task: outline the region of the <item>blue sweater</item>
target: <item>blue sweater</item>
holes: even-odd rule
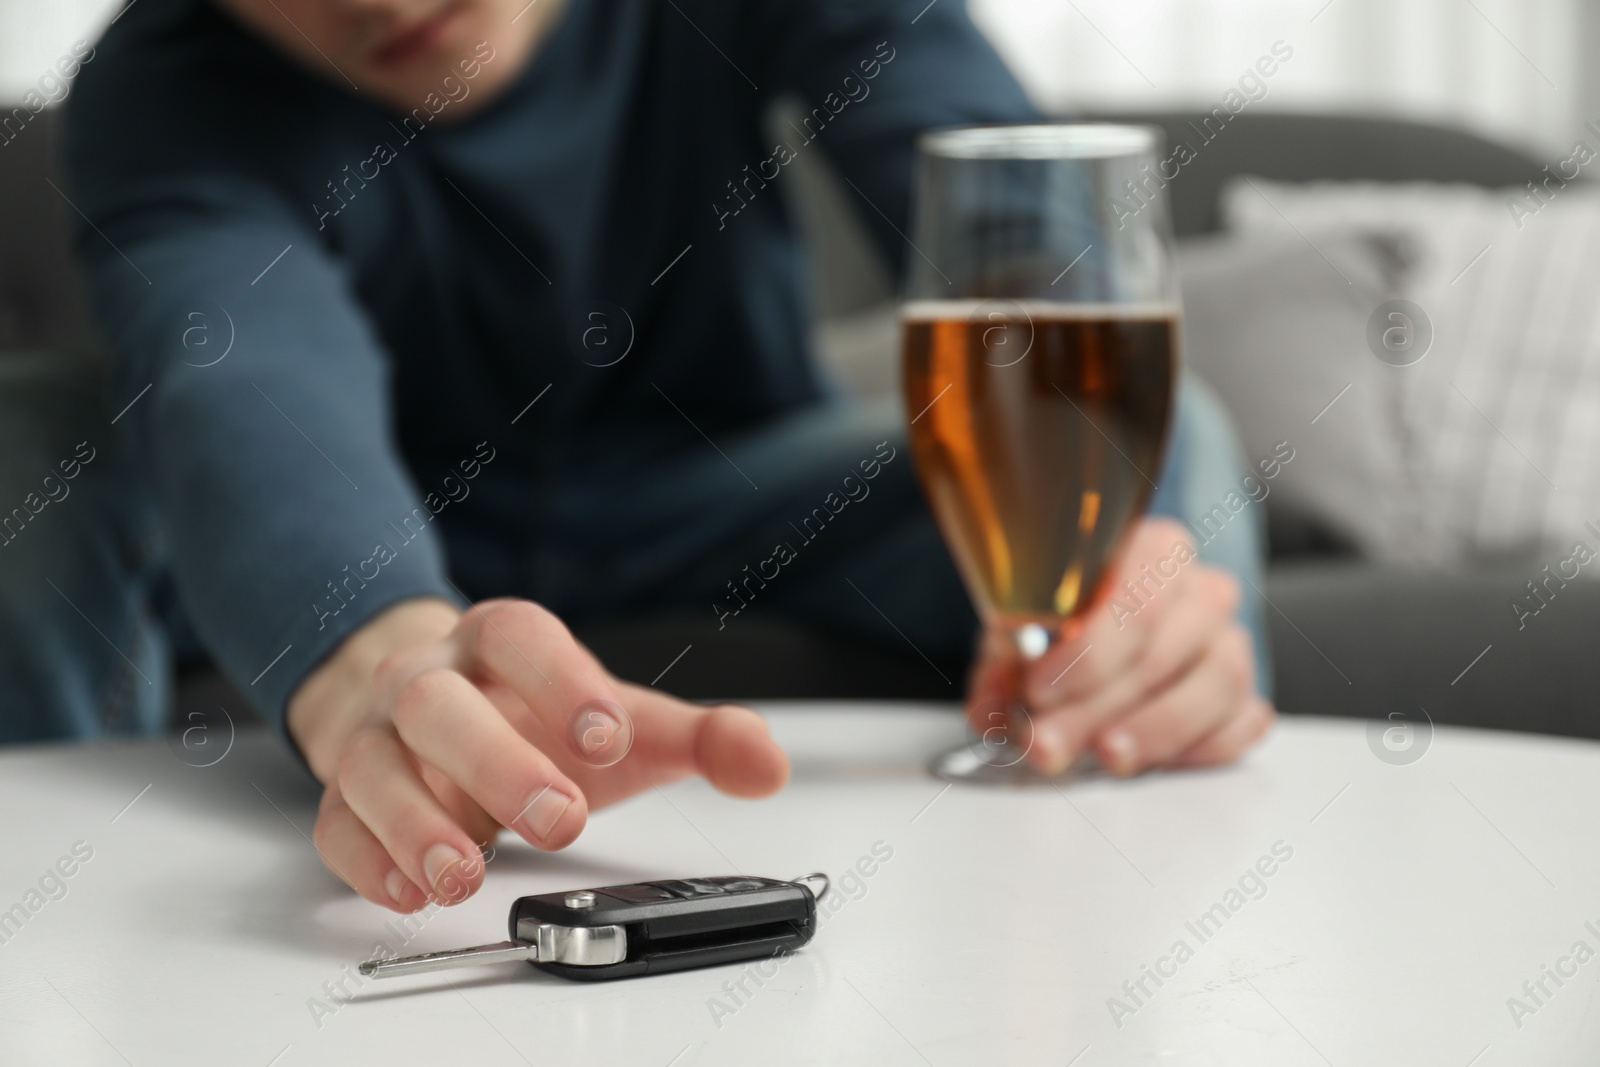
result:
[[[820,398],[825,388],[806,356],[802,250],[780,194],[786,165],[802,153],[823,152],[860,191],[860,215],[895,268],[903,262],[914,134],[931,125],[1034,118],[1034,110],[955,0],[675,0],[572,0],[540,51],[501,97],[460,122],[447,121],[486,64],[504,61],[483,45],[415,111],[402,115],[294,65],[203,0],[138,0],[108,31],[67,106],[66,167],[95,314],[114,359],[112,409],[146,478],[172,545],[179,591],[203,641],[233,681],[278,723],[294,687],[351,631],[395,601],[429,594],[459,601],[438,528],[461,522],[504,547],[537,542],[541,484],[596,442],[672,448],[695,433],[683,415],[712,435],[749,426]],[[761,132],[764,112],[782,94],[797,94],[810,114],[775,146]],[[469,560],[455,560],[457,579],[474,598],[505,591],[472,587]]]

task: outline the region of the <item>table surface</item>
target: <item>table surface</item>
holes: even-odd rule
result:
[[[795,762],[792,783],[761,803],[724,799],[698,781],[680,783],[595,814],[578,845],[550,856],[510,840],[497,849],[483,891],[460,907],[430,911],[411,932],[327,876],[309,842],[317,790],[273,737],[244,731],[214,766],[190,767],[162,742],[9,749],[0,754],[0,910],[20,904],[26,917],[0,947],[0,1063],[176,1065],[523,1064],[1049,1064],[1494,1065],[1599,1063],[1600,917],[1600,744],[1440,728],[1420,760],[1399,766],[1377,758],[1361,722],[1287,718],[1242,764],[1222,770],[1008,785],[938,782],[926,771],[927,757],[962,741],[960,719],[949,709],[880,704],[766,705],[763,709]],[[638,880],[740,872],[788,878],[819,869],[833,873],[837,905],[807,949],[760,974],[740,965],[604,984],[568,983],[521,965],[372,982],[353,971],[377,944],[421,952],[499,940],[514,896]]]

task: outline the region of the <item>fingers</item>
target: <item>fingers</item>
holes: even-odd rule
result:
[[[1182,565],[1196,558],[1189,534],[1180,524],[1166,519],[1147,519],[1136,528],[1108,581],[1108,598],[1085,618],[1081,633],[1051,649],[1028,673],[1027,701],[1031,707],[1083,702],[1106,688],[1142,656],[1151,636],[1184,595],[1192,569]]]
[[[392,731],[383,727],[366,727],[351,736],[339,761],[336,790],[354,815],[413,887],[426,887],[441,903],[456,903],[474,893],[483,879],[483,860],[475,842],[449,814],[423,780],[415,762]],[[375,862],[365,839],[332,813],[328,833],[339,832],[338,839],[330,839],[327,859],[339,869],[349,862],[356,868],[346,875],[353,883],[371,876]],[[380,872],[389,901],[407,899],[402,887],[397,899],[387,870]]]
[[[1076,706],[1047,705],[1041,711],[1049,728],[1041,732],[1056,734],[1069,756],[1075,757],[1090,733],[1171,684],[1198,661],[1228,627],[1236,612],[1239,598],[1237,580],[1221,570],[1205,569],[1197,572],[1184,588],[1175,592],[1176,599],[1155,626],[1137,660],[1083,704]]]
[[[326,863],[370,901],[401,910],[414,910],[431,897],[447,904],[463,900],[481,886],[485,863],[473,834],[487,842],[502,824],[543,850],[565,847],[583,830],[592,797],[605,804],[654,785],[697,773],[732,796],[763,796],[784,785],[789,763],[759,716],[746,708],[690,705],[652,689],[625,685],[613,679],[547,610],[523,601],[495,601],[477,605],[448,639],[405,649],[381,661],[372,679],[372,717],[344,740],[318,823],[318,842]],[[621,760],[633,747],[637,729],[640,743],[633,759]]]
[[[515,692],[575,757],[593,766],[609,766],[623,759],[633,743],[634,729],[631,718],[618,702],[616,689],[609,675],[557,617],[543,607],[527,601],[505,599],[482,602],[464,616],[457,637],[465,674],[498,682]]]
[[[721,792],[738,797],[761,797],[777,791],[786,783],[790,769],[787,756],[771,737],[766,721],[750,709],[733,705],[703,706],[691,704],[647,687],[618,684],[619,699],[626,707],[635,727],[634,749],[629,759],[611,768],[595,769],[575,764],[571,770],[592,805],[608,804],[638,791],[698,773]]]
[[[1077,636],[1054,644],[1039,660],[1027,665],[1022,696],[1031,709],[1088,700],[1126,672],[1141,654],[1148,637],[1148,625],[1154,616],[1130,623],[1107,610],[1097,609],[1088,616]]]
[[[355,814],[336,788],[328,788],[324,793],[313,834],[314,844],[325,865],[366,899],[381,906],[407,913],[414,912],[427,903],[428,896],[399,869],[385,848]]]
[[[1234,618],[1240,602],[1239,582],[1229,572],[1207,567],[1197,571],[1177,602],[1159,621],[1133,674],[1136,688],[1142,693],[1156,691],[1164,687],[1193,662]]]
[[[466,831],[485,853],[487,859],[489,845],[504,827],[491,816],[465,791],[436,768],[418,760],[418,768],[426,784],[453,820]]]
[[[1247,701],[1244,708],[1219,728],[1197,742],[1169,764],[1175,767],[1206,766],[1230,762],[1261,740],[1271,728],[1277,714],[1270,703],[1257,696]]]
[[[1075,701],[1053,692],[1035,666],[1030,669],[1030,692],[1037,694],[1031,703],[1037,740],[1031,755],[1041,769],[1054,773],[1068,766],[1100,728],[1167,687],[1199,660],[1233,618],[1239,602],[1238,582],[1226,572],[1198,566],[1185,583],[1163,591],[1162,614],[1142,614],[1127,627],[1145,632],[1135,657],[1116,668],[1117,672],[1085,697]],[[1100,647],[1089,647],[1073,671],[1085,666],[1097,672],[1109,669],[1101,665]]]
[[[1190,597],[1184,597],[1160,620],[1157,632],[1144,638],[1136,657],[1125,663],[1099,687],[1077,702],[1054,695],[1031,701],[1036,741],[1033,752],[1037,765],[1049,773],[1057,773],[1070,764],[1084,749],[1092,735],[1108,722],[1126,712],[1156,688],[1151,683],[1150,660],[1159,643],[1161,661],[1170,660],[1181,665],[1199,654],[1210,635],[1201,636],[1202,627],[1186,620],[1202,617],[1215,633],[1216,626],[1226,622],[1226,617],[1215,619]],[[1083,653],[1082,662],[1102,671],[1097,650],[1092,646]],[[1183,596],[1182,591],[1174,591],[1174,596]],[[1029,690],[1038,689],[1037,680]]]
[[[455,671],[434,668],[416,676],[397,691],[392,712],[393,723],[405,745],[475,800],[490,816],[541,849],[560,849],[576,838],[586,822],[587,806],[582,792],[547,755],[524,739],[474,683]]]
[[[1194,667],[1164,690],[1102,731],[1094,741],[1097,757],[1114,774],[1125,775],[1170,762],[1239,713],[1252,696],[1253,674],[1249,632],[1235,623],[1216,641]]]
[[[772,739],[765,720],[750,709],[732,705],[721,705],[704,710],[692,726],[681,716],[666,708],[661,709],[661,729],[652,731],[652,749],[667,754],[676,744],[692,743],[693,759],[690,769],[699,773],[722,792],[736,796],[757,797],[772,794],[787,781],[789,766],[787,756]],[[675,726],[679,731],[686,728],[683,738],[674,738]]]

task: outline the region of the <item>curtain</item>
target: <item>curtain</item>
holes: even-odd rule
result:
[[[1544,156],[1571,145],[1587,118],[1600,118],[1600,108],[1583,113],[1592,93],[1583,56],[1600,23],[1585,7],[1596,0],[1031,0],[970,0],[971,12],[1040,106],[1052,110],[1216,106],[1250,68],[1280,40],[1294,55],[1267,79],[1257,107],[1279,110],[1332,111],[1402,117],[1462,126]]]

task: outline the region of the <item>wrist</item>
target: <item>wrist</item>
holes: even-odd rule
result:
[[[327,784],[335,775],[345,738],[365,719],[372,707],[372,679],[379,664],[390,655],[447,638],[463,613],[455,605],[439,599],[421,598],[402,602],[385,609],[351,634],[297,688],[288,704],[287,723],[289,732],[318,779]]]

